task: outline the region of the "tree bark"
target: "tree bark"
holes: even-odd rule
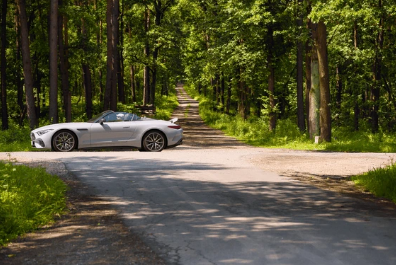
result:
[[[28,34],[28,29],[26,11],[26,7],[25,0],[16,0],[18,8],[21,30],[21,41],[22,51],[23,67],[25,82],[25,89],[26,97],[27,111],[29,119],[29,124],[31,129],[34,129],[38,124],[38,120],[36,116],[35,109],[35,103],[33,89],[33,82],[32,67],[31,63],[29,43]]]
[[[356,89],[354,89],[355,98],[354,113],[354,130],[357,131],[359,130],[359,124],[360,108],[358,98],[358,94],[360,94],[356,92]],[[358,47],[358,26],[356,20],[354,23],[353,36],[354,45],[355,51]]]
[[[273,38],[273,29],[272,25],[268,25],[268,39],[267,43],[268,47],[267,56],[267,64],[269,73],[268,74],[268,82],[269,104],[269,110],[270,108],[269,117],[269,130],[271,131],[275,131],[277,119],[275,110],[276,106],[275,97],[275,74],[273,64],[273,51],[272,53],[274,41]]]
[[[131,88],[132,102],[136,102],[136,88],[135,71],[135,66],[131,65],[130,68]]]
[[[300,130],[301,131],[305,131],[305,126],[304,107],[304,103],[303,82],[303,46],[302,42],[298,39],[297,46],[297,114],[298,126]],[[300,14],[297,20],[297,24],[300,29],[302,28],[303,22],[302,14]],[[299,6],[301,6],[303,1],[304,0],[298,0]]]
[[[320,89],[319,72],[319,68],[317,48],[315,41],[311,51],[311,59],[310,68],[311,76],[310,81],[311,79],[311,84],[309,92],[309,115],[308,113],[309,121],[309,134],[311,139],[315,137],[320,135],[319,109],[320,107]],[[316,37],[316,31],[317,27],[316,23],[311,25],[312,31],[312,38],[315,39]]]
[[[57,83],[58,77],[58,45],[57,47],[58,41],[58,0],[51,0],[50,5],[50,19],[49,40],[50,52],[49,56],[50,70],[50,79],[49,102],[49,118],[51,123],[59,123],[58,110],[58,81]]]
[[[226,110],[225,109],[227,115],[228,114],[230,113],[231,97],[232,81],[231,77],[229,77],[227,89],[227,93]]]
[[[86,114],[88,119],[92,118],[92,80],[91,73],[89,65],[87,61],[83,61],[85,62],[82,64],[83,78],[83,82],[85,98],[85,106]],[[82,17],[81,22],[82,20],[82,38],[83,42],[82,43],[84,54],[88,53],[88,46],[87,48],[89,38],[86,27],[85,21]]]
[[[92,83],[91,72],[89,67],[87,64],[83,64],[83,68],[84,82],[84,86],[86,105],[86,111],[87,117],[88,119],[92,118]]]
[[[144,52],[147,61],[144,70],[144,78],[143,99],[143,105],[147,105],[150,101],[150,69],[148,65],[148,60],[150,52],[149,40],[148,39],[148,34],[150,23],[150,15],[149,10],[150,9],[146,8],[144,19],[144,25],[146,36]]]
[[[339,117],[341,113],[342,109],[341,110],[342,99],[343,85],[343,81],[341,77],[341,68],[342,67],[338,66],[336,68],[336,103],[337,115],[336,119],[337,125],[339,125],[340,117]]]
[[[120,19],[121,23],[120,28],[121,26],[119,37],[119,48],[120,46],[118,53],[118,69],[117,73],[118,85],[118,100],[124,104],[126,103],[125,89],[124,82],[124,65],[123,50],[124,44],[123,33],[124,29],[123,18],[123,10],[120,12],[121,16]],[[123,4],[121,5],[122,9],[123,9],[124,5]]]
[[[58,30],[59,46],[59,55],[60,67],[61,81],[63,101],[63,107],[65,115],[66,122],[72,122],[71,111],[71,97],[69,81],[68,64],[68,58],[66,49],[68,41],[67,28],[67,19],[59,12]],[[59,3],[62,7],[62,1],[59,1]],[[64,35],[65,32],[65,37]]]
[[[331,142],[331,127],[330,96],[330,92],[329,71],[328,67],[327,44],[327,31],[326,26],[323,21],[320,21],[317,26],[317,48],[319,68],[320,82],[320,140],[327,142]]]
[[[371,110],[371,114],[372,132],[377,133],[379,129],[379,117],[378,113],[379,109],[380,89],[382,80],[381,79],[381,73],[382,57],[381,53],[383,48],[384,36],[384,29],[383,31],[384,23],[384,19],[382,15],[379,24],[379,32],[377,36],[376,43],[377,47],[376,48],[375,60],[373,66],[373,83],[371,87],[371,101],[372,105]],[[382,0],[379,0],[379,8],[382,9]]]
[[[18,14],[18,10],[14,15],[15,28],[16,36],[15,40],[16,46],[15,53],[16,51],[15,58],[15,73],[17,92],[17,101],[19,108],[20,113],[18,121],[19,126],[23,126],[23,122],[27,111],[26,109],[26,105],[24,103],[24,93],[23,86],[20,69],[22,68],[21,61],[21,53],[20,32],[20,26]]]
[[[3,0],[2,2],[1,23],[1,50],[0,55],[1,59],[0,60],[1,68],[0,72],[1,72],[0,76],[1,76],[1,98],[2,106],[1,104],[2,118],[2,130],[8,130],[9,126],[8,123],[8,113],[7,100],[6,77],[6,47],[7,43],[6,32],[6,26],[7,4],[7,0]]]
[[[246,87],[246,83],[243,79],[243,70],[241,69],[239,69],[238,77],[239,81],[239,94],[238,107],[238,111],[241,117],[245,120],[247,119],[247,110],[246,106],[247,102]]]
[[[107,22],[107,66],[106,83],[106,87],[104,101],[104,109],[110,109],[116,111],[117,109],[117,69],[118,63],[117,59],[118,55],[117,49],[118,37],[118,20],[119,2],[116,0],[107,0],[107,10],[106,14]]]

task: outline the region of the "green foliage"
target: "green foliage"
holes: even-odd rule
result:
[[[361,175],[355,176],[351,178],[356,184],[356,185],[360,186],[374,194],[375,196],[389,199],[396,203],[396,163],[391,165],[383,168],[377,168],[370,171]]]
[[[67,187],[58,177],[46,173],[45,168],[30,168],[26,166],[0,162],[0,246],[21,235],[53,221],[55,216],[63,213],[66,207],[66,203],[65,194]]]
[[[21,127],[11,123],[9,129],[4,131],[0,131],[0,152],[26,151],[27,151],[31,150],[30,145],[30,127],[26,126]]]
[[[170,119],[172,114],[175,109],[179,104],[177,98],[176,94],[172,94],[168,96],[161,95],[163,96],[158,95],[156,98],[156,111],[155,118],[158,119],[164,120],[168,120]]]

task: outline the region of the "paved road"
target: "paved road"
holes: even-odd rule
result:
[[[255,148],[197,150],[185,146],[160,153],[116,152],[76,152],[67,154],[53,153],[35,153],[35,159],[48,159],[48,155],[65,163],[67,168],[92,187],[96,194],[112,202],[121,212],[127,226],[134,232],[139,233],[149,245],[171,264],[396,264],[396,218],[393,212],[379,210],[367,203],[331,192],[324,191],[255,167],[246,158],[262,155],[262,150]],[[13,157],[29,156],[29,153],[13,153]]]
[[[284,176],[283,172],[297,174],[298,162],[308,157],[315,160],[321,172],[328,170],[329,175],[335,175],[336,163],[351,159],[349,173],[363,172],[373,165],[379,166],[389,161],[389,155],[379,154],[343,154],[341,158],[337,153],[321,153],[272,150],[248,147],[219,133],[203,141],[196,136],[203,132],[208,136],[211,130],[195,119],[189,119],[185,109],[181,107],[176,114],[180,116],[183,127],[187,128],[185,145],[158,153],[124,152],[88,152],[58,153],[51,152],[11,153],[11,157],[20,160],[30,159],[39,160],[60,160],[80,179],[91,187],[93,192],[112,203],[121,213],[124,221],[131,231],[141,235],[145,242],[170,264],[360,264],[396,264],[396,215],[394,210],[384,209],[375,205],[328,191],[324,191]],[[196,113],[197,103],[185,97],[184,106],[189,106],[189,114]],[[7,158],[7,154],[0,152],[0,158]],[[304,166],[304,174],[312,170]],[[274,171],[270,164],[277,165]],[[325,161],[333,161],[329,166]]]

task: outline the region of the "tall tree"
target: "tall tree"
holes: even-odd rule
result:
[[[104,102],[104,109],[110,109],[115,111],[117,108],[117,86],[118,52],[117,46],[118,42],[118,37],[119,29],[118,25],[119,5],[119,0],[107,0],[107,10],[106,14],[107,20],[107,65],[106,88]]]
[[[88,62],[89,61],[85,59],[82,64],[83,80],[83,84],[85,95],[85,106],[86,114],[88,119],[92,118],[92,106],[93,108],[92,99],[92,79],[90,67]],[[82,29],[81,31],[82,35],[83,51],[85,56],[83,57],[87,57],[89,47],[88,46],[89,40],[89,36],[88,36],[86,23],[84,18],[81,19],[82,25]]]
[[[33,82],[32,67],[30,55],[29,39],[28,26],[26,12],[26,7],[25,0],[16,0],[18,8],[20,23],[21,31],[21,39],[23,67],[25,82],[25,88],[27,111],[30,122],[30,128],[33,129],[38,125],[38,120],[36,116],[35,107],[35,103],[33,89]]]
[[[382,72],[382,55],[381,55],[383,47],[384,39],[384,19],[382,10],[383,6],[382,0],[379,0],[378,4],[378,8],[381,14],[379,20],[379,27],[375,42],[376,47],[375,48],[375,56],[373,66],[373,72],[372,74],[373,78],[373,82],[371,86],[371,102],[372,100],[371,116],[372,130],[375,134],[379,129],[379,116],[378,111],[379,113],[380,95],[380,89],[382,78],[381,76]]]
[[[317,24],[316,40],[317,44],[318,64],[319,71],[320,93],[320,138],[322,141],[331,142],[331,124],[330,101],[330,95],[329,72],[328,68],[327,47],[327,33],[326,26],[322,20]]]
[[[147,6],[144,15],[144,25],[145,33],[146,37],[145,38],[144,55],[146,60],[144,68],[144,78],[143,83],[144,81],[143,96],[143,105],[149,104],[150,100],[150,68],[148,64],[150,53],[150,46],[148,36],[148,34],[150,26],[150,11],[148,7]]]
[[[303,82],[303,46],[302,42],[299,37],[297,41],[297,114],[298,126],[300,130],[301,131],[305,131],[304,103]],[[298,16],[297,20],[298,32],[301,32],[303,24],[302,6],[303,0],[298,0]]]
[[[6,47],[7,43],[6,30],[6,26],[7,4],[7,0],[2,0],[1,24],[1,47],[0,58],[1,56],[0,62],[1,68],[0,73],[1,71],[1,80],[0,78],[1,86],[1,100],[2,106],[1,104],[2,116],[2,130],[7,130],[8,128],[8,113],[7,100],[6,77]]]
[[[50,0],[50,17],[49,42],[50,52],[49,56],[50,70],[50,76],[49,105],[49,118],[52,123],[59,123],[58,112],[58,81],[57,83],[58,77],[58,45],[57,47],[58,41],[58,0]]]
[[[58,26],[59,60],[61,80],[62,93],[63,97],[63,107],[65,115],[66,122],[72,122],[71,111],[72,113],[71,104],[71,95],[69,81],[69,76],[68,65],[69,65],[67,48],[68,44],[68,37],[67,18],[59,11]],[[60,6],[63,7],[63,1],[62,0],[58,1]]]
[[[274,33],[273,24],[269,23],[267,27],[267,56],[268,78],[268,82],[269,106],[270,110],[269,115],[269,130],[273,132],[276,128],[276,124],[277,120],[275,109],[276,109],[275,94],[275,74],[273,53],[274,45]],[[268,4],[271,15],[274,12],[272,8],[272,2],[273,1],[269,0]]]
[[[316,41],[313,42],[310,58],[311,58],[309,73],[311,73],[310,82],[309,94],[308,115],[309,119],[308,123],[309,133],[311,140],[315,137],[320,135],[320,123],[319,119],[320,97],[320,90],[319,69],[318,54],[317,49],[317,45]],[[315,40],[317,33],[317,24],[311,22],[312,39]]]

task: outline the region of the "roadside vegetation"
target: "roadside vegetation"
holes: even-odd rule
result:
[[[66,205],[66,201],[65,194],[68,187],[57,177],[46,173],[45,168],[32,168],[22,165],[15,165],[11,163],[0,162],[0,246],[4,245],[11,240],[27,232],[31,231],[54,221],[55,217],[60,215],[65,211]]]
[[[378,168],[370,171],[364,174],[358,176],[354,176],[352,179],[355,183],[357,185],[367,190],[376,196],[382,198],[386,198],[391,200],[396,204],[396,164],[391,165],[384,168]]]

